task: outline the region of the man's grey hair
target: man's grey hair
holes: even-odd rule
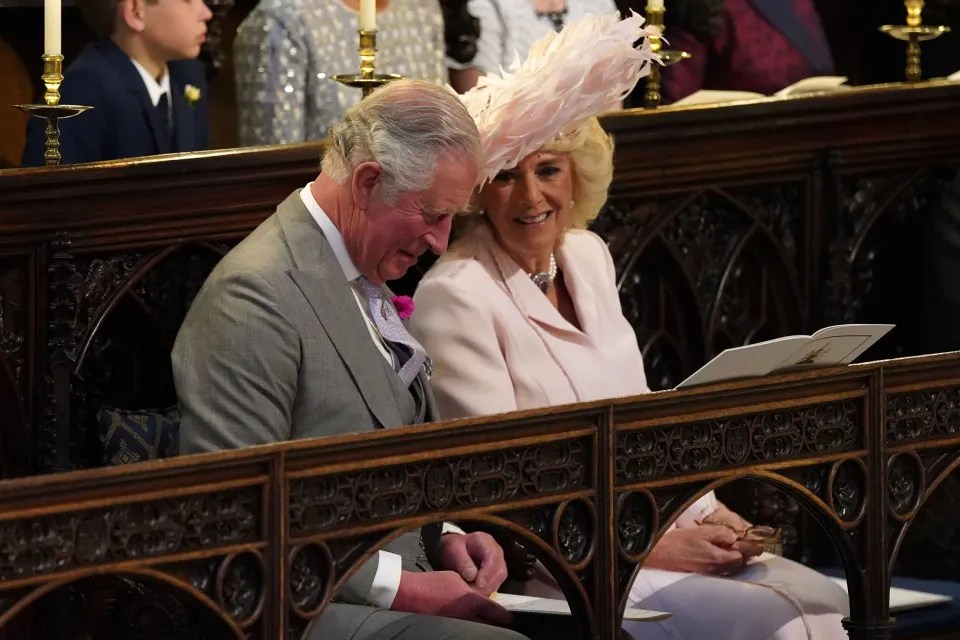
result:
[[[416,80],[399,80],[386,84],[348,110],[343,119],[332,127],[322,163],[322,171],[336,183],[344,184],[358,165],[370,161],[378,162],[382,169],[381,189],[384,201],[392,205],[400,191],[419,192],[431,187],[438,156],[448,152],[461,158],[469,165],[479,169],[481,158],[481,144],[476,124],[456,95],[438,85]]]

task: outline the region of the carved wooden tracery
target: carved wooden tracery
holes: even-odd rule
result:
[[[660,201],[654,209],[640,202],[614,201],[592,228],[609,242],[618,270],[622,304],[640,339],[652,387],[671,388],[702,363],[726,348],[798,332],[806,325],[801,278],[804,268],[798,248],[804,204],[801,187],[791,185],[764,189],[712,190]]]
[[[886,423],[885,440],[888,450],[886,470],[888,507],[887,521],[891,542],[888,560],[891,573],[897,565],[904,547],[912,533],[935,536],[933,543],[925,545],[928,553],[937,557],[938,570],[931,571],[928,562],[918,561],[915,570],[922,575],[928,573],[933,576],[951,575],[959,568],[954,554],[948,550],[956,543],[956,522],[950,515],[956,512],[942,501],[950,499],[952,491],[940,497],[940,502],[932,509],[926,506],[945,485],[957,483],[955,471],[960,467],[960,455],[950,444],[960,433],[960,367],[947,367],[940,370],[947,379],[936,380],[935,372],[916,370],[906,367],[891,377],[885,400]],[[911,532],[920,514],[924,516],[923,531]]]
[[[952,172],[939,169],[874,172],[856,175],[842,173],[843,157],[839,152],[823,155],[823,171],[804,181],[783,181],[761,186],[731,186],[663,196],[654,203],[645,197],[616,197],[592,227],[608,241],[617,267],[623,311],[636,330],[643,352],[648,383],[654,390],[671,388],[723,349],[785,335],[812,332],[823,326],[847,322],[893,322],[899,327],[867,355],[871,357],[895,357],[918,351],[916,299],[908,293],[922,277],[916,269],[922,254],[918,234],[926,214]],[[726,488],[724,498],[751,519],[784,527],[787,552],[806,561],[831,562],[810,545],[796,546],[806,525],[790,496],[761,485]],[[725,446],[737,448],[737,431],[733,429]],[[940,412],[951,413],[950,398],[943,398]],[[719,451],[689,453],[715,459]],[[901,411],[909,412],[909,402],[921,402],[903,398]],[[823,437],[844,437],[837,432]],[[647,456],[642,464],[655,463]]]
[[[169,366],[169,352],[190,303],[216,262],[228,251],[225,245],[206,243],[183,243],[148,252],[124,253],[103,258],[94,256],[78,258],[71,253],[69,240],[64,234],[53,243],[48,283],[51,306],[48,323],[49,365],[47,405],[38,444],[44,471],[100,466],[99,435],[93,422],[97,409],[104,404],[129,408],[158,408],[176,403]]]
[[[912,432],[909,445],[889,435],[900,430],[890,422],[906,394],[947,395],[955,391],[960,355],[863,365],[821,376],[811,373],[577,406],[563,410],[381,432],[233,452],[9,483],[0,497],[0,574],[1,630],[34,604],[83,593],[83,618],[108,625],[102,608],[121,599],[156,607],[151,626],[139,619],[146,638],[173,627],[190,636],[205,628],[215,637],[297,637],[361,561],[402,532],[435,521],[477,522],[524,542],[557,578],[574,610],[582,637],[613,638],[632,574],[680,511],[702,494],[737,478],[754,478],[784,490],[807,509],[825,532],[851,579],[851,638],[886,638],[889,630],[884,592],[865,586],[886,576],[901,536],[935,486],[960,462],[960,436],[951,431]],[[940,405],[933,401],[917,420],[936,422]],[[129,606],[114,610],[114,618],[133,615]],[[887,412],[866,411],[879,403]]]

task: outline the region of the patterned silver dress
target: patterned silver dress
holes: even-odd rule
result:
[[[342,73],[358,73],[358,14],[337,0],[262,0],[240,25],[234,45],[234,59],[237,93],[240,145],[298,142],[326,137],[328,129],[362,96],[360,90],[346,87],[332,80],[331,76]],[[378,42],[377,71],[440,83],[447,82],[444,58],[443,18],[437,0],[392,0],[386,9],[378,14]]]

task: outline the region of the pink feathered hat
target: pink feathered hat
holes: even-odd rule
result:
[[[531,46],[527,59],[521,63],[518,56],[508,70],[480,77],[477,86],[460,97],[478,125],[484,153],[484,161],[480,176],[481,184],[490,180],[501,170],[515,167],[522,158],[559,136],[569,132],[589,118],[617,107],[640,79],[649,73],[651,63],[660,59],[651,51],[647,36],[651,34],[642,17],[634,13],[623,20],[615,13],[588,15],[565,26],[560,33],[551,32]]]

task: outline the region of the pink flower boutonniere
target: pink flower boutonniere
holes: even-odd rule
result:
[[[392,301],[401,320],[406,320],[411,316],[415,309],[415,304],[412,298],[408,296],[393,296]]]

